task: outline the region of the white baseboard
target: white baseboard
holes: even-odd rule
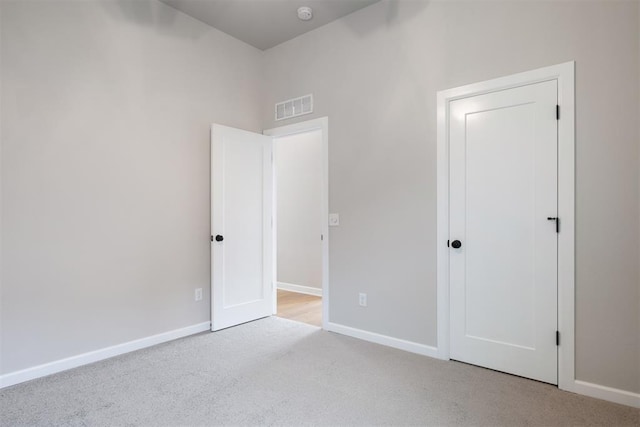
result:
[[[429,346],[358,329],[334,323],[328,322],[326,330],[371,342],[427,356],[435,358],[441,358],[436,347]],[[640,394],[595,384],[577,380],[575,380],[571,389],[567,391],[633,407],[640,408]]]
[[[438,358],[438,351],[436,347],[434,347],[409,341],[375,333],[329,322],[326,330],[371,342],[395,348],[402,350],[427,356],[435,358]]]
[[[180,338],[202,332],[210,330],[210,322],[205,322],[194,325],[127,342],[55,361],[22,370],[0,375],[0,388],[6,387],[49,375],[116,356]]]
[[[78,355],[40,365],[22,370],[0,375],[0,388],[6,387],[49,375],[109,358],[202,332],[210,330],[210,321],[170,331]],[[438,349],[434,347],[329,322],[326,327],[328,331],[403,350],[431,357],[438,358]],[[640,408],[640,394],[578,380],[575,379],[571,392],[637,408]]]
[[[283,290],[299,293],[317,296],[322,296],[322,289],[306,286],[281,282],[277,282],[277,288]]]
[[[584,395],[624,405],[640,408],[640,393],[636,393],[609,387],[583,381],[575,380],[572,391],[578,394]]]

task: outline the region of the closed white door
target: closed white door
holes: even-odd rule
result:
[[[452,101],[450,105],[450,286],[451,358],[457,360],[550,383],[557,384],[557,225],[557,121],[556,117],[557,81],[554,80]]]
[[[273,308],[273,276],[272,217],[273,191],[272,138],[254,133],[219,125],[211,125],[212,211],[212,330],[217,330],[271,315]]]

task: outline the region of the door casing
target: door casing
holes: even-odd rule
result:
[[[450,321],[449,298],[449,249],[446,242],[450,239],[449,231],[449,103],[455,100],[550,80],[558,80],[558,101],[560,116],[558,123],[558,215],[561,220],[561,231],[558,236],[558,329],[560,333],[560,345],[558,349],[558,388],[573,392],[575,384],[575,178],[575,63],[572,61],[535,70],[437,92],[437,336],[438,358],[449,360]]]
[[[322,163],[321,202],[322,228],[321,232],[323,237],[322,242],[322,328],[326,330],[329,323],[329,233],[328,218],[329,214],[328,201],[328,117],[324,117],[270,129],[263,131],[263,134],[277,138],[317,130],[321,130],[322,146]],[[277,223],[274,218],[273,237],[274,249],[273,247],[274,271],[277,271],[277,228],[275,225]],[[277,311],[277,289],[274,285],[273,294],[274,305],[273,309],[274,315]],[[276,202],[273,205],[275,210]]]

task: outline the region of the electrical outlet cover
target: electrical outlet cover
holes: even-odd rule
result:
[[[367,306],[367,294],[365,293],[360,293],[359,296],[359,305],[365,307]]]

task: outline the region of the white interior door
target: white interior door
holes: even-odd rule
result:
[[[554,80],[452,101],[450,105],[450,249],[450,286],[451,358],[458,360],[546,382],[557,384],[557,237],[556,222],[553,218],[557,217],[557,81]]]
[[[272,290],[273,282],[272,209],[273,197],[272,137],[219,125],[212,125],[211,133],[212,203],[212,294],[212,330],[218,330],[267,316],[272,315],[273,294]]]

